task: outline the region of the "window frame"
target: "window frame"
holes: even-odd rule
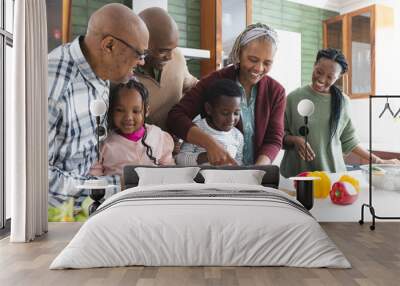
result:
[[[0,0],[1,9],[0,10],[1,15],[0,28],[0,62],[2,63],[0,67],[0,137],[0,238],[8,234],[10,230],[10,219],[7,219],[6,214],[6,199],[5,176],[5,133],[4,135],[6,123],[5,112],[5,84],[8,84],[5,82],[6,66],[6,50],[7,46],[13,48],[13,34],[6,30],[6,16],[5,14],[6,6],[5,0]],[[15,1],[11,0],[13,6],[13,13],[15,13],[14,6],[15,8]]]

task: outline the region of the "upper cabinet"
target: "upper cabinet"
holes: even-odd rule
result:
[[[204,76],[226,65],[229,53],[237,36],[244,30],[246,26],[252,22],[251,16],[252,14],[252,0],[232,0],[228,1],[216,0],[200,0],[201,18],[201,48],[210,51],[210,59],[201,61],[201,75]]]
[[[222,1],[222,6],[221,10],[222,16],[222,27],[221,31],[222,49],[222,53],[221,58],[222,62],[222,66],[226,66],[228,63],[228,58],[231,50],[237,37],[246,27],[246,10],[247,12],[246,4],[246,0],[232,0],[228,1]]]
[[[363,98],[376,94],[376,65],[378,57],[376,51],[376,39],[381,29],[393,26],[393,10],[387,7],[378,5],[374,5],[346,14],[333,17],[323,22],[324,40],[324,47],[336,48],[342,50],[348,61],[349,65],[349,71],[341,80],[336,83],[347,94],[352,98]]]

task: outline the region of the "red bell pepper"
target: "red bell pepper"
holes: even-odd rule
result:
[[[334,183],[331,189],[330,194],[331,201],[335,204],[342,205],[346,205],[354,203],[358,197],[358,193],[356,188],[357,187],[352,184],[348,182],[343,182],[339,181]]]

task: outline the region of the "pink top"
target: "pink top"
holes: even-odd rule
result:
[[[136,142],[143,138],[145,132],[145,128],[142,126],[139,130],[135,131],[130,134],[120,134],[124,137],[130,140]]]
[[[141,139],[135,142],[115,133],[111,133],[105,140],[101,148],[101,156],[104,169],[104,175],[118,175],[122,176],[124,165],[154,165],[153,161],[146,155],[146,147],[142,144]],[[167,133],[163,131],[158,127],[154,125],[146,125],[147,131],[147,137],[145,141],[148,145],[152,147],[153,155],[156,158],[160,165],[175,165],[175,162],[172,156],[172,152],[174,148],[174,143],[172,137]],[[96,169],[96,166],[91,167]]]

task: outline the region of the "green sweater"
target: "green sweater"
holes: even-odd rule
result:
[[[358,145],[359,141],[355,133],[349,113],[349,106],[350,102],[348,97],[344,96],[341,113],[337,130],[331,141],[329,130],[329,125],[331,102],[331,97],[328,95],[324,95],[314,91],[308,84],[307,86],[299,88],[288,95],[285,113],[285,135],[289,135],[300,136],[299,128],[304,125],[304,118],[298,114],[297,107],[298,103],[303,99],[309,99],[315,104],[315,112],[309,117],[308,122],[309,132],[308,137],[308,141],[316,156],[314,160],[310,162],[306,162],[300,158],[295,148],[291,146],[291,149],[285,151],[283,159],[281,163],[280,169],[283,176],[288,177],[295,176],[304,171],[315,171],[342,172],[346,170],[343,155],[349,153]]]

